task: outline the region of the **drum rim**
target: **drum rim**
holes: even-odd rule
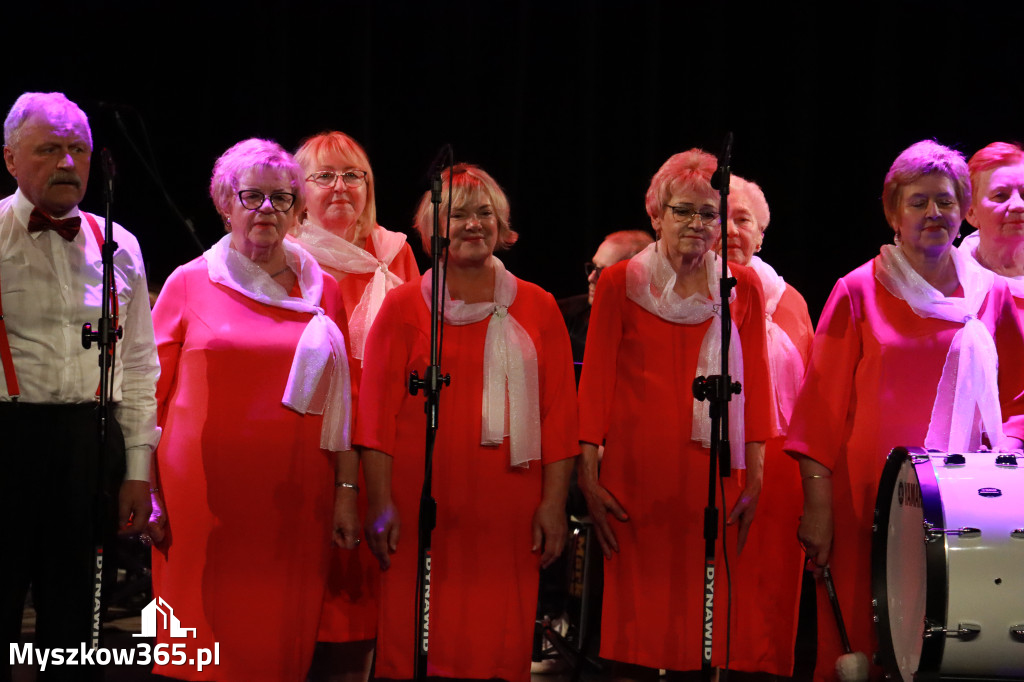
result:
[[[871,560],[872,592],[876,631],[879,643],[878,662],[889,676],[898,680],[901,676],[893,645],[888,604],[887,573],[887,545],[891,506],[900,468],[908,459],[915,468],[921,492],[924,520],[936,527],[944,527],[944,517],[938,485],[929,454],[923,447],[901,447],[893,448],[889,454],[881,475],[875,504]],[[947,544],[944,535],[940,542],[934,541],[926,543],[926,587],[925,620],[945,624],[948,604],[948,574],[946,558]],[[923,638],[924,626],[922,622],[922,645],[917,678],[939,673],[944,650],[945,636]],[[924,458],[915,462],[915,457]]]

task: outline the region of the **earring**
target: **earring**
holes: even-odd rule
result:
[[[899,231],[895,231],[894,238],[894,244],[898,246],[902,243],[902,239],[901,235]]]

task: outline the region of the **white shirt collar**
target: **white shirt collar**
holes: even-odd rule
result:
[[[12,208],[15,218],[26,231],[31,213],[36,207],[21,191],[20,186],[13,196]],[[57,219],[65,219],[81,215],[79,208],[75,206],[63,216],[54,217]],[[33,239],[37,239],[42,235],[42,231],[41,232],[29,233]],[[75,241],[80,238],[76,235]]]

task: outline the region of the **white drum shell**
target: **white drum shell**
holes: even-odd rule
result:
[[[900,463],[895,482],[883,475],[876,515],[883,510],[882,490],[891,490],[885,543],[884,594],[878,594],[879,580],[875,580],[876,612],[885,621],[879,631],[883,656],[899,669],[886,671],[909,682],[916,676],[920,666],[943,677],[1024,679],[1024,643],[1011,635],[1011,627],[1024,625],[1024,537],[1013,532],[1024,528],[1024,467],[996,465],[997,453],[964,453],[965,464],[947,464],[947,455],[915,450]],[[977,626],[978,634],[965,638],[938,633],[930,635],[944,639],[940,648],[930,641],[922,659],[922,643],[925,637],[926,603],[930,605],[929,626],[954,632],[964,626]],[[935,523],[931,540],[925,540],[928,522]],[[928,510],[941,510],[942,519],[928,518]],[[945,604],[945,612],[936,614],[935,604]],[[980,534],[958,532],[962,529],[977,529]],[[934,651],[941,651],[940,660],[934,660]]]
[[[1019,467],[996,466],[994,453],[972,453],[966,455],[967,465],[952,466],[933,461],[933,470],[938,481],[947,529],[972,528],[981,530],[980,536],[946,534],[949,585],[946,628],[952,629],[968,623],[980,626],[980,633],[973,639],[947,638],[940,671],[944,675],[985,674],[999,676],[1024,676],[1024,643],[1011,638],[1010,627],[1024,623],[1024,538],[1012,537],[1013,530],[1024,528],[1024,471]],[[999,496],[984,496],[978,493],[983,489],[999,490]]]

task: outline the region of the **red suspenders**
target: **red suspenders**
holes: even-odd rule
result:
[[[13,402],[17,400],[21,394],[16,375],[5,322],[2,305],[2,296],[0,296],[0,358],[4,371],[8,394]],[[104,241],[103,235],[95,218],[90,214],[82,212],[94,235],[98,247],[102,248]],[[118,299],[116,293],[113,289],[110,293],[114,330],[118,325]],[[100,390],[98,386],[97,397]]]

